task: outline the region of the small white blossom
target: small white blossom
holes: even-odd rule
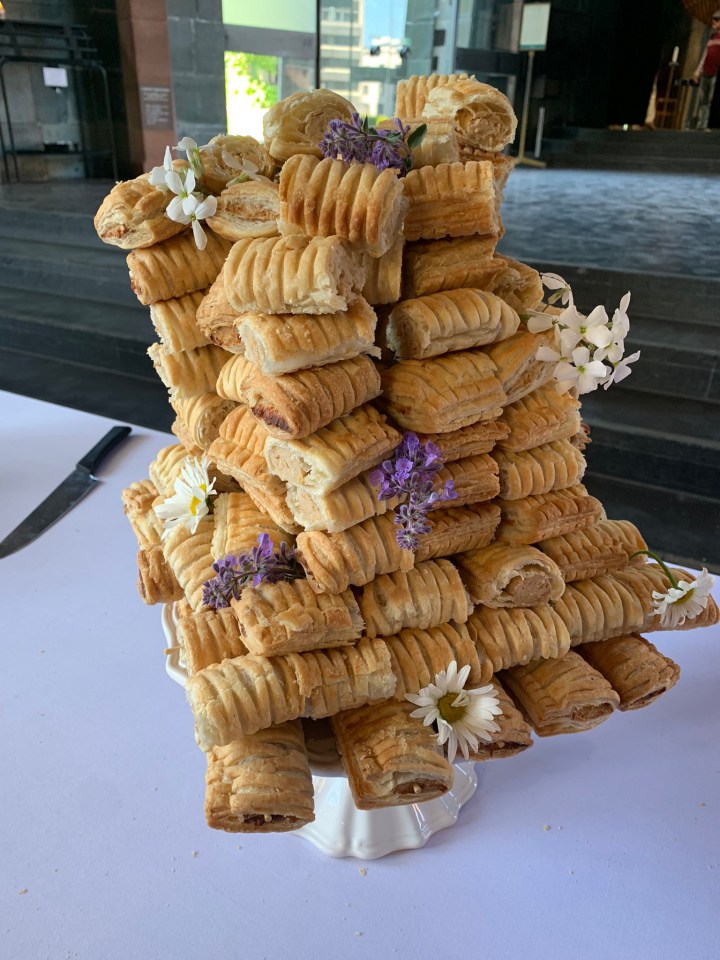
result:
[[[661,625],[669,630],[683,625],[686,619],[693,620],[707,607],[714,580],[704,567],[696,580],[680,582],[675,586],[671,586],[665,594],[653,590],[654,612],[659,618]]]
[[[630,356],[622,358],[613,365],[613,369],[611,373],[603,383],[604,389],[608,389],[613,383],[619,383],[632,373],[630,364],[636,362],[640,356],[640,351],[637,351]]]
[[[563,306],[574,303],[571,287],[563,278],[558,275],[550,273],[545,273],[541,275],[541,281],[548,290],[556,291],[549,301],[551,304],[560,300]]]
[[[417,695],[407,694],[405,698],[419,708],[411,712],[411,717],[421,719],[426,726],[437,723],[438,732],[437,741],[439,745],[447,744],[447,754],[449,762],[453,762],[459,748],[465,759],[469,758],[469,748],[477,750],[478,740],[491,741],[493,733],[498,732],[500,728],[493,718],[502,713],[497,696],[491,684],[474,690],[463,690],[470,671],[470,666],[466,665],[458,672],[457,661],[452,661],[446,669],[435,675],[434,682],[419,691]]]
[[[198,178],[202,177],[204,173],[204,167],[200,153],[200,148],[195,140],[187,136],[181,139],[178,144],[174,147],[175,151],[185,151],[188,163],[191,169]]]
[[[162,187],[167,186],[167,176],[173,172],[173,164],[171,152],[169,146],[165,150],[163,166],[157,166],[152,169],[149,175],[149,182],[156,187]]]
[[[609,328],[609,319],[604,307],[599,305],[585,318],[574,306],[568,307],[557,319],[557,324],[566,327],[562,331],[565,345],[571,349],[583,342],[602,348],[608,347],[612,340],[612,334]]]
[[[191,224],[197,249],[204,250],[207,244],[207,237],[200,223],[201,220],[215,215],[217,208],[217,197],[209,196],[203,199],[197,194],[192,194],[182,200],[181,207],[174,210],[172,217],[168,206],[168,215],[177,222],[185,224]]]
[[[558,383],[558,392],[565,392],[572,387],[577,387],[580,394],[591,392],[597,389],[598,385],[611,372],[603,363],[591,359],[590,350],[583,346],[573,349],[570,362],[561,359],[553,373]]]
[[[192,196],[196,183],[195,175],[191,169],[188,169],[181,174],[177,172],[173,172],[165,177],[168,188],[176,195],[167,207],[166,214],[169,218],[177,222],[184,222],[179,218],[179,214],[184,207],[184,203]]]
[[[184,462],[179,475],[174,482],[174,494],[154,508],[156,514],[163,522],[162,540],[166,537],[172,528],[181,524],[187,527],[194,534],[200,521],[209,511],[208,502],[210,497],[215,495],[214,486],[215,481],[210,482],[208,474],[208,460],[204,456],[201,461],[195,458],[187,457]]]

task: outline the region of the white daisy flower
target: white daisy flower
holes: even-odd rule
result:
[[[208,474],[208,460],[204,456],[201,461],[196,458],[187,457],[178,477],[174,481],[174,495],[155,507],[155,513],[163,522],[162,540],[166,537],[172,528],[181,524],[187,527],[194,534],[201,519],[209,513],[209,498],[215,495],[214,486],[215,481],[210,482]]]
[[[677,582],[671,575],[671,582],[675,582],[664,594],[653,590],[654,612],[659,618],[661,625],[669,630],[681,626],[686,620],[693,620],[707,607],[714,581],[714,579],[704,567],[695,581]]]
[[[501,729],[492,717],[502,714],[497,696],[491,684],[472,690],[463,690],[470,671],[470,666],[466,665],[458,672],[457,661],[452,661],[447,668],[436,675],[433,683],[420,690],[417,695],[407,694],[405,698],[419,708],[411,713],[411,717],[421,719],[426,726],[437,723],[438,732],[437,741],[439,745],[447,744],[447,754],[449,762],[453,762],[459,748],[465,759],[469,759],[469,748],[477,749],[479,740],[491,741],[492,735]]]

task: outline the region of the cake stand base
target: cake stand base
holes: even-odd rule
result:
[[[289,835],[307,840],[327,855],[334,857],[352,857],[365,860],[381,858],[395,851],[422,847],[436,833],[456,823],[461,807],[475,794],[477,779],[473,763],[464,762],[455,765],[455,776],[452,790],[440,798],[420,804],[412,804],[369,811],[359,810],[355,807],[346,777],[339,776],[314,776],[315,808],[315,821]]]

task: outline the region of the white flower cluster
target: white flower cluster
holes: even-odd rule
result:
[[[200,149],[192,138],[185,137],[173,149],[177,151],[181,150],[186,152],[188,166],[178,170],[174,169],[170,146],[166,148],[163,166],[154,167],[149,176],[150,183],[158,187],[169,189],[175,196],[167,207],[166,214],[173,221],[184,224],[191,224],[196,245],[201,251],[207,246],[207,237],[201,225],[200,221],[215,214],[217,209],[217,199],[213,196],[205,196],[201,191],[196,191],[196,187],[204,172]]]
[[[537,359],[555,363],[554,375],[558,393],[564,393],[574,387],[582,394],[594,391],[601,383],[606,390],[612,383],[618,383],[631,374],[630,365],[640,357],[639,351],[625,358],[625,340],[629,331],[629,319],[627,313],[630,300],[630,292],[623,297],[611,320],[603,306],[598,306],[587,316],[582,315],[575,306],[571,288],[562,278],[554,274],[544,274],[541,278],[545,287],[554,292],[547,303],[552,306],[559,301],[563,308],[560,312],[533,311],[527,320],[527,327],[532,333],[555,329],[556,347],[542,345],[537,352]]]

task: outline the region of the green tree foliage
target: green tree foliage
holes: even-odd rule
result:
[[[225,52],[225,65],[228,88],[234,80],[237,86],[252,103],[254,107],[267,109],[277,102],[278,96],[277,80],[278,66],[278,59],[274,56],[254,54],[239,52]]]

